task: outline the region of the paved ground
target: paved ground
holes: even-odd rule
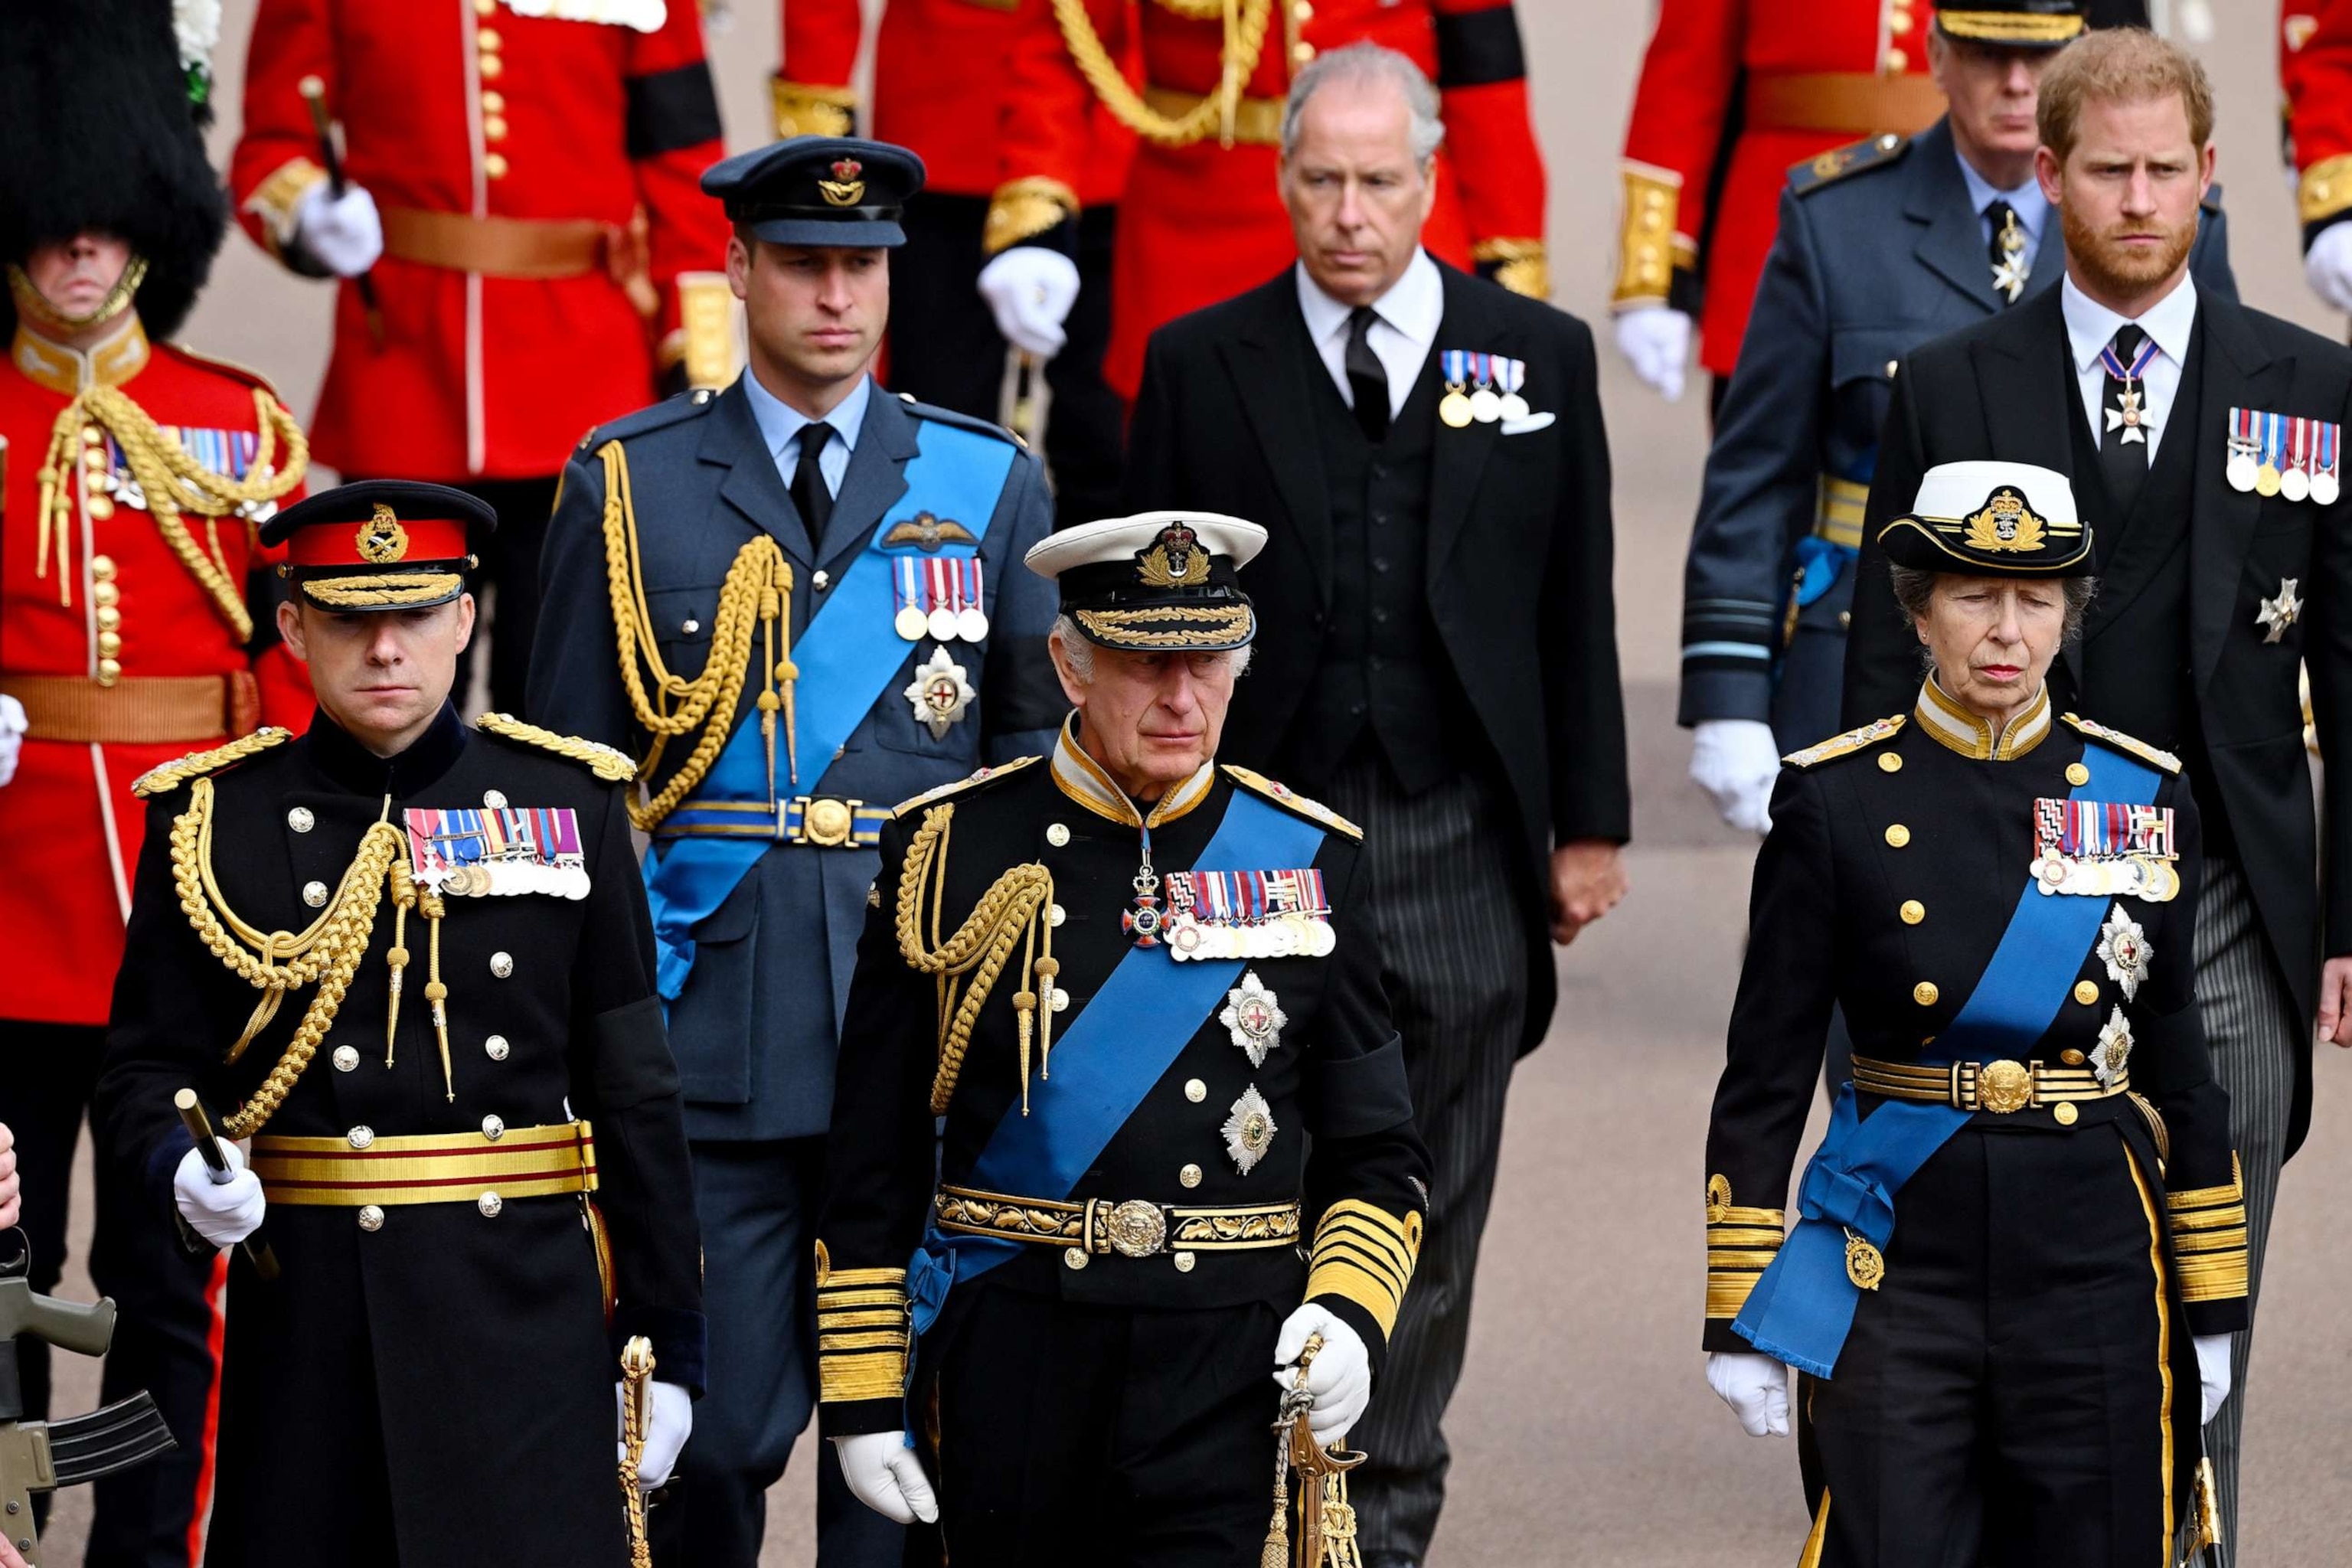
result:
[[[1705,1116],[1738,960],[1750,848],[1718,826],[1682,777],[1686,739],[1671,724],[1681,561],[1704,444],[1702,383],[1672,409],[1633,383],[1603,352],[1620,521],[1618,585],[1638,800],[1632,899],[1561,958],[1562,1004],[1547,1046],[1523,1064],[1513,1101],[1467,1377],[1454,1409],[1455,1496],[1432,1565],[1629,1562],[1653,1568],[1742,1568],[1792,1561],[1805,1527],[1790,1447],[1746,1438],[1705,1387],[1696,1344],[1703,1255],[1696,1213]],[[2343,1448],[2352,1442],[2352,1342],[2340,1320],[2352,1273],[2334,1212],[2352,1181],[2352,1061],[2324,1058],[2314,1134],[2285,1184],[2273,1237],[2248,1436],[2242,1561],[2246,1568],[2316,1568],[2352,1561],[2352,1525],[2340,1503]],[[1604,316],[1615,208],[1613,157],[1650,12],[1647,0],[1527,0],[1520,7],[1551,177],[1553,268],[1562,305],[1593,320]],[[2302,289],[2291,205],[2276,167],[2268,3],[2237,0],[2243,28],[2205,47],[2220,96],[2219,141],[2242,290],[2250,302],[2341,334]],[[188,335],[194,343],[269,369],[298,410],[308,410],[323,355],[326,291],[279,274],[242,239],[233,239]],[[732,147],[759,139],[774,49],[773,9],[738,0],[732,32],[716,42]],[[808,1439],[773,1498],[768,1565],[810,1563]],[[53,1535],[52,1564],[79,1562],[79,1500],[68,1500]],[[252,0],[230,0],[225,65],[233,77]],[[61,1410],[94,1403],[95,1377],[67,1373]],[[234,136],[236,84],[224,81],[220,153]]]

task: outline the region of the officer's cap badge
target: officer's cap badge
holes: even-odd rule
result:
[[[818,182],[820,192],[829,205],[845,207],[857,205],[865,195],[866,184],[860,178],[864,166],[859,160],[845,157],[835,160],[830,166],[833,180]]]
[[[1966,542],[1969,548],[1995,552],[2030,552],[2040,549],[2046,536],[2046,522],[2028,507],[2024,496],[2012,486],[2001,486],[1989,497],[1983,508],[1967,519]]]
[[[1144,586],[1155,588],[1193,587],[1207,584],[1211,564],[1208,555],[1198,548],[1198,532],[1182,521],[1175,521],[1163,528],[1152,546],[1138,553],[1137,579]]]
[[[409,547],[409,536],[398,521],[391,506],[379,502],[373,505],[372,517],[361,526],[356,542],[357,552],[364,561],[375,564],[389,564],[404,560]]]

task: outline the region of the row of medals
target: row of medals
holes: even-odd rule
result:
[[[2333,505],[2340,495],[2337,474],[2328,469],[2307,475],[2303,467],[2291,465],[2283,469],[2273,462],[2259,459],[2259,447],[2232,439],[2225,473],[2227,480],[2236,491],[2257,493],[2265,498],[2280,496],[2294,503],[2308,499],[2322,506]]]
[[[2152,902],[2168,902],[2179,895],[2182,884],[2177,869],[2164,858],[2137,854],[2110,858],[2077,858],[2046,850],[2032,862],[2030,870],[2043,895],[2058,894],[2137,898]]]
[[[1463,428],[1474,422],[1493,424],[1500,420],[1516,420],[1527,417],[1530,411],[1527,401],[1517,393],[1498,393],[1488,384],[1481,383],[1475,391],[1466,391],[1460,383],[1451,383],[1441,400],[1438,411],[1440,419],[1450,427]]]
[[[961,640],[975,644],[982,642],[989,633],[990,624],[984,613],[976,606],[968,606],[959,611],[942,605],[927,613],[912,604],[899,608],[894,619],[894,629],[904,641],[916,642],[927,636],[941,643]]]
[[[1336,936],[1327,921],[1302,913],[1280,913],[1249,924],[1203,923],[1189,910],[1170,915],[1162,936],[1176,961],[1328,956],[1336,948]]]

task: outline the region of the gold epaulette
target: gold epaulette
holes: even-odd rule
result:
[[[214,748],[191,753],[152,769],[133,782],[133,795],[144,799],[173,791],[184,783],[234,765],[293,738],[291,731],[277,726],[266,726],[253,732]]]
[[[1040,755],[1028,755],[1001,764],[982,767],[964,778],[948,782],[899,803],[893,810],[893,816],[903,816],[908,812],[1003,776],[1042,760]]]
[[[543,750],[588,766],[601,780],[616,783],[629,783],[636,778],[636,764],[624,752],[609,745],[577,737],[564,735],[524,722],[500,712],[485,712],[476,721],[477,728],[488,734]]]
[[[1823,762],[1853,753],[1895,735],[1907,721],[1907,715],[1895,715],[1840,734],[1783,756],[1782,761],[1787,765],[1808,768]]]
[[[1255,771],[1236,764],[1226,763],[1221,765],[1227,775],[1254,793],[1263,795],[1299,815],[1357,840],[1364,837],[1361,828],[1320,803]]]
[[[2182,765],[2177,756],[2131,736],[2082,718],[2071,711],[2061,715],[2064,721],[2086,737],[2138,758],[2169,773],[2179,773]]]

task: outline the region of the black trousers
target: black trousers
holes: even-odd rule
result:
[[[1798,1400],[1807,1487],[1815,1521],[1803,1568],[2140,1568],[2168,1562],[2176,1521],[2187,1512],[2201,1398],[2192,1344],[2170,1286],[2162,1201],[2149,1151],[2126,1143],[2115,1125],[2085,1126],[2072,1136],[1963,1129],[1901,1190],[1884,1283],[1863,1296],[1832,1379],[1802,1378]]]
[[[212,1399],[218,1369],[213,1337],[220,1284],[214,1256],[189,1257],[168,1216],[155,1210],[142,1186],[143,1173],[125,1168],[101,1147],[96,1159],[96,1226],[89,1263],[97,1289],[119,1305],[113,1339],[101,1373],[101,1403],[148,1390],[179,1446],[175,1451],[96,1483],[86,1568],[186,1568],[194,1559],[192,1525],[209,1501]],[[66,1261],[70,1171],[76,1142],[99,1068],[104,1031],[97,1026],[7,1021],[0,1023],[7,1046],[0,1083],[0,1119],[16,1135],[23,1194],[22,1226],[32,1251],[30,1284],[44,1294],[56,1289]],[[16,1342],[26,1413],[37,1419],[51,1414],[52,1352],[29,1336]]]
[[[975,284],[988,258],[981,247],[988,198],[929,193],[901,218],[910,243],[893,253],[892,316],[888,340],[890,385],[922,400],[991,421],[996,420],[1007,346]],[[1126,405],[1101,378],[1101,363],[1110,332],[1112,247],[1117,208],[1108,205],[1087,209],[1078,220],[1080,291],[1066,327],[1068,342],[1045,369],[1052,399],[1044,456],[1053,474],[1059,526],[1117,514]]]
[[[929,1458],[940,1500],[941,1560],[961,1568],[1084,1563],[1097,1568],[1239,1568],[1257,1561],[1272,1511],[1273,1426],[1281,1397],[1271,1374],[1281,1316],[1267,1304],[1183,1311],[1084,1307],[982,1282],[961,1287],[923,1347],[919,1386],[931,1405]]]

